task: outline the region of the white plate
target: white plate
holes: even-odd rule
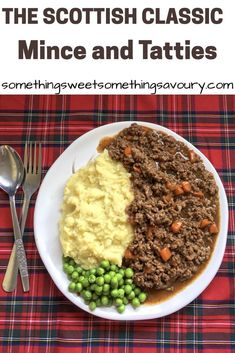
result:
[[[68,291],[68,279],[62,268],[62,253],[59,240],[58,227],[58,223],[60,215],[60,206],[62,201],[63,191],[65,184],[72,172],[72,167],[75,160],[76,169],[86,164],[89,159],[93,157],[96,152],[96,148],[101,138],[115,134],[124,128],[130,126],[131,122],[120,122],[112,124],[105,125],[90,131],[77,139],[66,149],[50,168],[43,181],[38,195],[35,210],[34,220],[35,238],[37,247],[45,266],[56,285],[65,296],[77,306],[88,312],[103,318],[118,320],[139,320],[157,318],[170,314],[182,308],[195,299],[209,284],[217,272],[221,264],[225,248],[227,236],[228,216],[228,208],[226,195],[223,186],[219,177],[213,166],[203,154],[187,141],[175,133],[161,126],[144,122],[138,122],[138,123],[164,132],[183,142],[198,153],[204,162],[207,169],[212,172],[219,188],[220,208],[221,224],[220,229],[213,254],[206,268],[192,283],[172,297],[162,303],[151,305],[144,304],[135,310],[129,305],[123,314],[118,314],[114,308],[98,308],[91,313],[88,306],[84,304],[81,298],[75,294]]]

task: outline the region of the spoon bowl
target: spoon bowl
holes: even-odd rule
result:
[[[4,145],[0,147],[0,186],[6,193],[10,195],[14,195],[17,190],[22,183],[24,178],[24,167],[20,157],[18,154],[12,147]]]

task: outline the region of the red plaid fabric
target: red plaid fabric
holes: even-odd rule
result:
[[[43,144],[43,175],[65,148],[76,138],[95,127],[113,122],[125,120],[149,121],[169,128],[186,138],[202,151],[215,166],[224,184],[228,198],[230,219],[227,245],[223,262],[217,275],[207,289],[193,302],[186,307],[171,315],[160,319],[136,322],[117,322],[101,319],[88,314],[71,304],[59,291],[55,286],[42,263],[35,245],[33,233],[33,214],[36,195],[33,197],[26,226],[25,241],[29,267],[31,291],[23,294],[19,280],[17,291],[12,293],[5,293],[0,286],[0,353],[47,353],[100,352],[115,353],[122,352],[145,353],[171,353],[175,352],[190,353],[230,353],[235,351],[235,307],[234,303],[235,293],[234,275],[235,271],[235,245],[234,241],[235,211],[235,96],[0,96],[0,143],[12,145],[23,157],[24,141],[29,140],[40,140]],[[2,282],[13,243],[12,227],[7,196],[0,190],[0,281]],[[18,193],[17,208],[21,208],[22,194]]]

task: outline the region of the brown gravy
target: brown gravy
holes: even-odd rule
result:
[[[206,263],[202,264],[198,272],[191,278],[185,281],[181,282],[175,282],[172,290],[152,290],[148,292],[148,298],[146,302],[146,304],[157,304],[169,299],[181,291],[196,279],[203,271],[206,267],[208,263],[207,261]]]
[[[97,147],[97,152],[99,153],[103,152],[106,147],[113,141],[114,137],[115,136],[109,136],[102,138],[99,142],[99,143]]]
[[[151,290],[146,293],[148,293],[148,297],[146,303],[147,304],[151,305],[160,303],[172,297],[181,291],[195,280],[206,268],[213,254],[214,249],[218,236],[219,235],[214,235],[212,249],[213,247],[210,257],[206,262],[201,265],[197,273],[191,278],[182,282],[175,282],[172,287],[174,288],[171,290]],[[219,203],[217,206],[218,213],[217,211],[216,220],[215,219],[217,225],[220,230],[220,220],[219,207]]]

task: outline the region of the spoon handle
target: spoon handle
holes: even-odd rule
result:
[[[15,206],[15,197],[14,195],[9,197],[10,202],[10,206],[12,218],[13,228],[15,240],[16,251],[16,255],[21,277],[23,289],[25,292],[30,290],[29,289],[29,278],[28,273],[26,256],[23,243],[22,238],[21,232]]]
[[[4,278],[2,283],[3,289],[7,292],[11,292],[15,290],[17,285],[18,266],[17,262],[16,253],[16,248],[14,243],[13,247],[9,261],[7,267]],[[23,238],[24,233],[26,220],[28,212],[30,200],[30,196],[25,193],[24,194],[24,199],[22,208],[21,229],[21,234]]]

